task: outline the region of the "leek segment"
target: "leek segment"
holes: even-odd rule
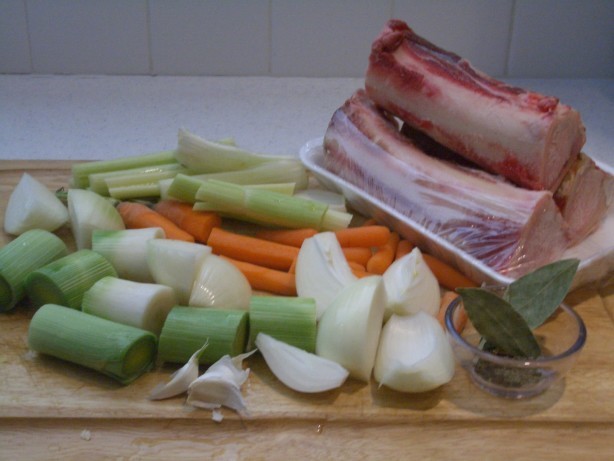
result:
[[[176,297],[173,289],[167,286],[155,284],[136,282],[113,277],[104,277],[96,282],[83,296],[82,307],[83,312],[113,321],[149,331],[158,336],[161,330],[167,315],[176,303]]]
[[[119,277],[138,282],[153,282],[154,280],[150,272],[147,256],[148,252],[148,242],[153,239],[164,239],[165,235],[161,228],[143,228],[141,229],[107,230],[94,230],[92,234],[92,249],[106,258],[116,270]]]
[[[66,207],[53,192],[29,174],[24,173],[9,197],[4,217],[4,229],[8,234],[19,235],[28,230],[35,229],[54,231],[68,222],[68,212]]]
[[[45,304],[35,313],[30,323],[28,334],[28,345],[32,350],[93,369],[111,377],[123,384],[128,384],[150,369],[155,361],[156,337],[152,333],[129,326],[116,323],[63,306],[52,304]]]
[[[182,363],[188,361],[195,351],[201,348],[204,343],[208,342],[208,346],[200,357],[199,364],[211,364],[218,360],[225,355],[235,356],[243,352],[247,340],[248,314],[246,310],[206,308],[176,306],[168,314],[159,339],[158,358],[159,362]]]
[[[9,311],[26,295],[26,278],[34,271],[68,254],[68,250],[64,242],[57,236],[49,231],[34,229],[25,232],[0,249],[0,312]]]
[[[36,306],[47,304],[57,304],[75,309],[80,309],[83,296],[97,281],[107,276],[117,277],[117,273],[111,264],[101,255],[91,250],[85,249],[69,254],[46,265],[30,273],[25,282],[27,294]]]
[[[316,307],[314,298],[274,296],[253,296],[250,301],[249,312],[249,320],[250,326],[249,331],[248,350],[252,347],[258,334],[262,332],[276,339],[309,352],[315,352],[316,332]]]

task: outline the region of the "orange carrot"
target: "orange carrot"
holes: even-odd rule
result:
[[[442,295],[441,301],[440,308],[437,315],[437,319],[441,325],[445,328],[445,315],[447,310],[449,306],[459,295],[453,291],[447,291]],[[453,321],[454,327],[457,331],[461,332],[464,328],[468,319],[465,309],[462,306],[455,311],[456,315],[453,317]]]
[[[348,262],[355,262],[365,266],[373,254],[371,249],[366,247],[346,247],[341,249],[342,250]]]
[[[348,265],[349,265],[352,272],[356,277],[360,278],[365,277],[371,275],[375,275],[366,271],[365,267],[362,265],[356,262],[348,261]]]
[[[193,236],[181,229],[170,220],[145,205],[134,202],[122,202],[117,205],[117,209],[127,229],[138,228],[145,228],[158,227],[163,228],[166,238],[191,242],[196,242]]]
[[[370,226],[364,226],[341,229],[334,232],[339,242],[342,247],[379,247],[386,244],[390,237],[391,232],[387,227],[378,225],[374,225]]]
[[[388,240],[385,244],[379,247],[371,257],[367,263],[366,267],[368,272],[381,275],[391,265],[394,260],[397,247],[400,240],[399,234],[395,232],[390,232]]]
[[[405,239],[401,239],[397,245],[397,249],[395,255],[395,260],[397,260],[401,258],[412,251],[414,249],[414,245],[409,241]]]
[[[255,237],[300,248],[304,240],[318,233],[317,229],[307,228],[303,228],[299,229],[269,229],[261,230],[255,233]]]
[[[294,260],[298,257],[299,248],[265,240],[250,236],[230,232],[217,227],[212,229],[207,243],[212,249],[215,254],[226,256],[235,259],[279,270],[288,271]]]
[[[423,253],[422,255],[425,261],[437,279],[440,285],[448,289],[453,290],[460,287],[476,287],[479,285],[449,265],[429,254]]]
[[[297,296],[295,278],[294,274],[269,268],[259,265],[222,256],[222,257],[230,262],[242,272],[250,283],[252,289],[264,291],[275,294],[289,296]]]
[[[161,200],[153,206],[153,209],[173,222],[180,228],[187,232],[194,237],[197,242],[206,243],[213,227],[220,227],[222,222],[221,218],[217,213],[211,212],[197,211],[193,210],[192,204],[175,200]]]

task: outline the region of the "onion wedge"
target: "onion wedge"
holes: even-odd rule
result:
[[[258,333],[254,343],[263,356],[267,364],[275,376],[288,387],[296,391],[306,393],[315,393],[328,391],[340,387],[345,381],[349,375],[348,371],[336,362],[314,354],[276,339],[264,333]]]

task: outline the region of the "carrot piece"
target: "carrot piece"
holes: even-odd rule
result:
[[[299,248],[265,240],[250,236],[230,232],[217,227],[212,229],[206,244],[210,246],[215,254],[226,256],[231,258],[279,270],[288,271],[294,260],[298,257]]]
[[[180,228],[187,232],[194,237],[197,242],[206,243],[213,227],[220,227],[222,222],[221,218],[217,213],[211,212],[197,211],[193,209],[193,205],[189,203],[176,200],[161,200],[153,206],[154,210],[173,222]]]
[[[259,265],[222,256],[222,257],[230,262],[243,273],[254,290],[258,290],[280,295],[293,296],[297,295],[295,278],[294,274],[269,268]]]
[[[448,289],[453,290],[460,287],[476,287],[479,285],[449,265],[429,254],[423,253],[422,255],[425,261],[439,282],[439,284]]]
[[[349,265],[352,272],[356,277],[360,278],[365,277],[371,275],[375,275],[370,273],[369,273],[364,266],[359,263],[350,261],[348,261],[348,265]]]
[[[301,247],[304,240],[313,236],[319,232],[315,229],[309,228],[303,228],[299,229],[267,229],[256,232],[254,236],[262,239],[297,247]]]
[[[363,224],[362,222],[362,226],[367,226],[378,225],[377,221],[373,218],[368,218]]]
[[[196,242],[193,236],[181,229],[170,220],[147,206],[136,202],[122,202],[117,205],[117,209],[127,229],[136,228],[144,228],[159,227],[164,229],[165,237],[169,239],[180,240],[191,242]]]
[[[394,260],[398,244],[400,240],[399,234],[395,232],[390,232],[388,240],[385,244],[379,247],[371,257],[367,263],[366,268],[368,272],[380,275],[384,273],[387,268],[391,265]]]
[[[349,263],[350,262],[355,262],[365,266],[373,254],[371,249],[366,247],[346,247],[341,249]]]
[[[390,238],[391,230],[385,226],[375,225],[364,226],[341,229],[334,232],[339,242],[342,247],[379,247],[386,244]]]
[[[442,295],[441,301],[440,308],[437,315],[437,319],[441,325],[445,328],[445,315],[447,310],[450,305],[459,295],[453,291],[447,291]],[[453,321],[454,328],[459,332],[463,330],[467,322],[468,318],[467,314],[464,308],[462,306],[455,311],[455,315]]]
[[[401,258],[412,251],[414,249],[414,245],[409,241],[405,239],[401,239],[397,245],[397,249],[395,255],[395,260],[397,260]]]

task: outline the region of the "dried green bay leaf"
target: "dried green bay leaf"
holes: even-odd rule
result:
[[[522,316],[508,302],[497,295],[485,289],[479,288],[460,288],[456,290],[460,295],[469,318],[476,329],[482,336],[484,340],[493,345],[503,354],[518,357],[535,358],[540,355],[541,349],[531,330]]]
[[[504,297],[523,318],[531,329],[535,329],[548,319],[563,301],[571,285],[580,261],[576,259],[565,259],[544,266],[518,279],[510,284],[505,292]]]

